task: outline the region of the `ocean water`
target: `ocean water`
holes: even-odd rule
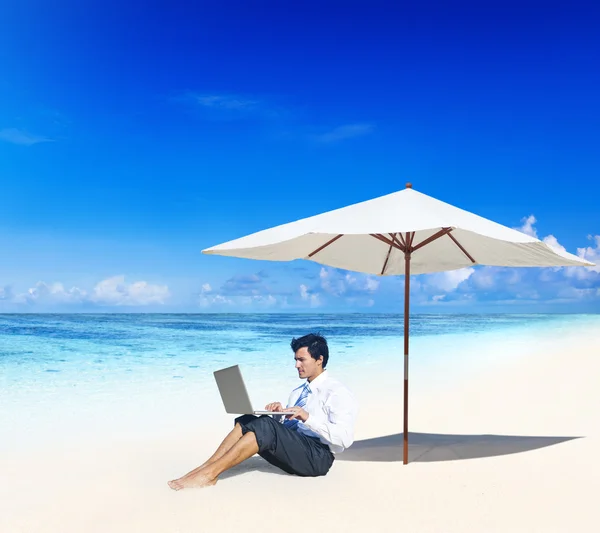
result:
[[[131,421],[142,410],[149,416],[169,417],[169,409],[179,413],[177,406],[194,399],[200,402],[215,398],[213,370],[236,364],[241,364],[252,398],[262,402],[297,385],[290,340],[309,332],[319,332],[327,337],[330,348],[329,370],[340,375],[376,375],[383,370],[397,372],[400,381],[403,355],[403,316],[387,314],[197,314],[89,314],[45,315],[0,315],[0,438],[6,441],[8,436],[42,427],[64,428],[88,422],[91,427],[101,420],[114,422],[129,412]],[[416,315],[411,316],[410,333],[411,372],[424,375],[436,368],[447,368],[443,361],[451,361],[454,366],[523,352],[516,347],[578,328],[583,331],[600,327],[600,315],[547,315],[539,314],[509,315]]]

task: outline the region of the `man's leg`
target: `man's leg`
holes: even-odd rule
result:
[[[204,468],[198,469],[192,473],[188,474],[182,478],[169,482],[169,486],[175,490],[180,490],[184,488],[197,488],[204,487],[216,484],[218,476],[225,471],[240,463],[256,454],[259,450],[255,434],[249,431],[240,439],[222,456],[211,463],[207,464]]]
[[[220,458],[232,448],[238,440],[240,440],[243,436],[241,427],[239,423],[236,423],[233,429],[227,436],[215,452],[201,467],[203,467],[214,462]]]
[[[169,482],[169,485],[175,481],[180,481],[190,476],[194,475],[202,469],[223,456],[242,438],[242,430],[240,424],[236,423],[233,430],[228,434],[213,455],[201,465],[180,478]]]

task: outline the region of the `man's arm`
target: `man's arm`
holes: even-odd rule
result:
[[[304,422],[305,426],[319,435],[331,444],[347,448],[354,442],[354,426],[357,413],[357,406],[354,398],[349,391],[337,391],[329,397],[322,411],[310,413],[308,417]]]

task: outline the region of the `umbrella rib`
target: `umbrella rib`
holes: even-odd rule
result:
[[[454,228],[444,228],[415,246],[411,251],[415,251],[422,247],[443,236],[448,234],[452,237],[450,233]],[[413,237],[414,239],[414,232]]]
[[[343,236],[343,234],[340,234],[330,240],[326,243],[315,250],[308,255],[309,258],[313,256],[318,253]]]
[[[447,234],[459,248],[469,259],[473,263],[477,263],[474,259],[457,240],[450,232],[454,229],[449,227],[441,230],[413,247],[412,244],[415,238],[416,232],[407,233],[406,241],[401,233],[390,234],[391,240],[380,234],[371,234],[371,236],[389,245],[389,249],[386,258],[381,274],[383,274],[388,263],[392,248],[396,248],[405,254],[408,249],[411,253]],[[344,234],[339,234],[309,254],[308,257],[312,257],[342,237]],[[401,240],[399,244],[397,237]]]
[[[383,242],[388,245],[391,245],[404,253],[405,249],[395,242],[387,238],[380,234],[369,234],[373,237]]]
[[[393,242],[391,242],[389,247],[384,264],[380,275],[383,276],[384,273],[388,263],[393,246]],[[392,234],[390,234],[393,240],[394,236],[393,234]]]
[[[470,260],[474,265],[476,262],[474,259],[465,249],[450,232],[448,235],[453,241],[460,249]]]
[[[392,239],[397,245],[401,251],[406,252],[406,247],[401,244],[400,243],[397,238],[399,234],[401,237],[401,234],[394,233],[393,235],[391,234],[389,235],[393,238]]]

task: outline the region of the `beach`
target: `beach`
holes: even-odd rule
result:
[[[3,388],[0,469],[0,532],[169,532],[228,531],[292,532],[310,529],[327,531],[436,532],[558,532],[594,530],[596,496],[600,491],[600,468],[596,459],[600,443],[600,389],[600,319],[592,315],[577,321],[556,322],[526,331],[510,328],[478,334],[415,338],[410,377],[410,463],[402,465],[402,329],[397,330],[398,344],[373,342],[378,358],[356,343],[346,365],[334,365],[336,354],[332,349],[330,370],[351,388],[361,404],[354,445],[338,457],[327,477],[301,478],[283,474],[257,456],[222,476],[215,487],[174,492],[166,484],[199,465],[213,452],[232,425],[232,416],[225,414],[207,369],[203,368],[203,382],[180,378],[165,382],[141,379],[132,390],[131,382],[114,380],[110,394],[93,380],[84,391],[50,387],[38,407],[16,377]],[[277,379],[279,369],[292,367],[290,353],[279,361],[245,366],[253,401],[284,400],[294,381]],[[419,361],[419,351],[437,346],[441,354]]]

